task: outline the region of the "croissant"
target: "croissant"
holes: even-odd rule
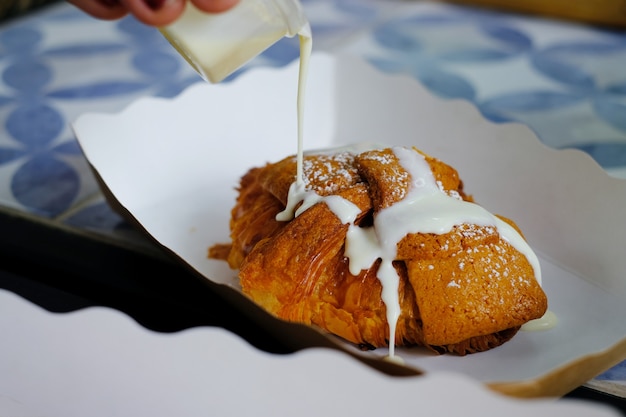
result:
[[[250,170],[241,178],[236,203],[230,214],[231,243],[210,248],[209,257],[225,259],[231,268],[238,270],[243,293],[274,315],[285,320],[313,325],[367,349],[390,346],[422,346],[439,353],[467,354],[491,349],[510,340],[525,322],[542,317],[547,309],[547,298],[541,286],[538,265],[515,223],[506,218],[492,215],[473,202],[473,198],[464,192],[462,181],[454,168],[414,148],[384,148],[364,151],[338,150],[304,155],[299,199],[293,200],[297,166],[294,156]]]

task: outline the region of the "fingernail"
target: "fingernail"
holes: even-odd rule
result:
[[[166,0],[144,0],[144,1],[149,8],[156,11],[157,10],[159,10],[163,5],[165,1]]]

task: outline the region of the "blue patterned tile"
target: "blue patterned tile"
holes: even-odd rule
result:
[[[123,241],[125,247],[140,251],[154,254],[156,256],[163,256],[163,253],[158,250],[145,236],[112,209],[102,196],[96,196],[83,204],[78,208],[65,216],[62,221],[64,225],[83,230],[94,232],[98,235],[119,241]]]
[[[479,107],[492,113],[499,112],[504,114],[544,111],[549,111],[553,109],[559,109],[575,105],[587,98],[579,94],[554,90],[539,90],[537,91],[514,91],[507,94],[503,94],[486,99],[479,103]]]
[[[626,143],[614,142],[603,142],[597,141],[597,142],[572,146],[573,147],[581,150],[589,154],[593,158],[602,166],[608,169],[624,167],[624,161],[626,158]]]
[[[622,381],[626,382],[626,361],[617,365],[605,372],[598,376],[596,379],[604,381]]]
[[[612,90],[614,85],[623,86],[626,81],[626,72],[620,69],[626,60],[626,45],[621,36],[616,36],[604,42],[586,42],[582,40],[554,45],[535,51],[530,58],[532,63],[537,70],[557,83],[565,85],[570,88],[586,91],[602,90]]]
[[[69,123],[83,111],[90,108],[97,109],[98,100],[117,101],[119,108],[144,95],[174,96],[199,78],[184,62],[154,28],[149,28],[130,18],[114,22],[96,21],[71,7],[52,8],[47,18],[37,15],[19,24],[0,30],[0,73],[4,88],[0,100],[0,107],[3,111],[3,132],[0,136],[0,166],[11,166],[11,175],[0,178],[6,185],[0,188],[10,190],[10,195],[0,196],[0,200],[8,205],[21,207],[25,211],[50,218],[56,217],[93,195],[99,194],[99,190],[73,136],[69,135]],[[88,36],[67,36],[72,31],[83,34],[88,26]],[[110,69],[101,70],[103,64],[111,64]]]
[[[117,230],[132,229],[129,225],[121,216],[114,212],[106,202],[106,201],[98,199],[100,200],[83,208],[78,212],[68,217],[64,222],[65,224],[87,229],[100,230],[106,230],[113,231]]]
[[[622,172],[613,168],[626,166],[626,155],[615,151],[610,159],[604,157],[626,142],[626,107],[624,99],[626,88],[626,38],[623,33],[569,25],[558,27],[569,36],[545,36],[546,31],[555,32],[553,22],[461,7],[414,3],[409,3],[389,19],[373,28],[370,35],[344,46],[341,50],[366,57],[379,69],[389,72],[400,72],[412,75],[435,94],[445,98],[459,98],[473,102],[487,118],[495,122],[517,121],[529,125],[544,143],[555,148],[575,147],[591,151],[598,162],[613,173]]]

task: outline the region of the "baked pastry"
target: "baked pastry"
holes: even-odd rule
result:
[[[395,147],[362,151],[343,149],[304,155],[302,178],[296,182],[296,157],[290,156],[278,162],[250,169],[241,179],[236,203],[230,215],[231,243],[210,248],[209,257],[226,259],[232,269],[238,269],[242,291],[262,307],[282,319],[316,326],[365,348],[419,345],[440,353],[465,354],[487,350],[510,340],[525,322],[542,317],[547,309],[547,298],[541,286],[538,262],[514,223],[506,218],[494,216],[479,206],[464,192],[462,181],[454,168],[415,149]]]

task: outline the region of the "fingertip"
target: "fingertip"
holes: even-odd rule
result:
[[[217,13],[224,12],[230,9],[239,3],[239,0],[190,0],[198,9],[210,13]]]
[[[185,0],[119,0],[124,3],[132,15],[138,20],[146,25],[158,27],[165,26],[175,21],[183,12],[185,5]]]
[[[128,14],[128,9],[121,3],[117,0],[68,0],[68,2],[94,18],[105,20],[115,20],[123,17]]]

